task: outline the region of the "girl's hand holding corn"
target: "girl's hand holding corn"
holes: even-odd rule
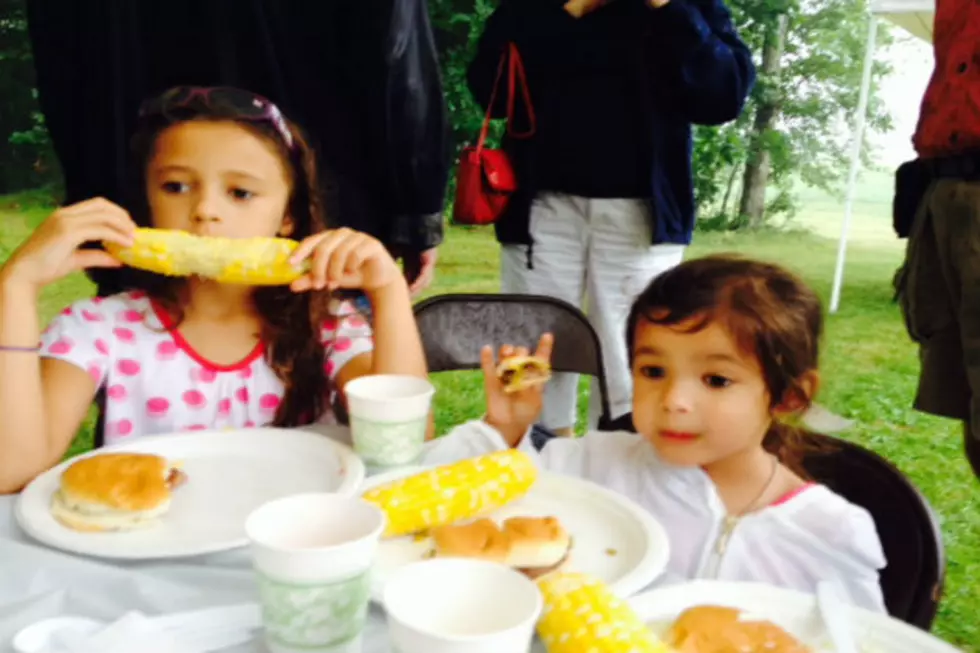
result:
[[[368,294],[388,288],[399,281],[403,281],[403,275],[387,250],[378,240],[364,233],[345,228],[314,234],[302,241],[290,258],[290,263],[297,264],[309,259],[309,271],[289,286],[296,292],[327,289],[358,289]]]
[[[527,431],[537,420],[542,409],[543,386],[535,386],[509,393],[505,392],[502,382],[497,373],[497,365],[492,348],[486,345],[481,352],[481,360],[487,404],[486,422],[500,432],[510,446],[516,446]],[[554,342],[552,334],[545,333],[540,339],[534,355],[550,362]],[[500,348],[499,356],[501,360],[514,356],[528,356],[528,348],[505,345]]]
[[[109,241],[128,248],[132,243],[136,225],[124,209],[104,198],[95,198],[64,207],[56,211],[37,227],[29,238],[14,252],[0,271],[0,278],[4,285],[13,284],[37,291],[73,272],[96,267],[120,267],[119,261],[101,249],[81,249],[84,243]]]

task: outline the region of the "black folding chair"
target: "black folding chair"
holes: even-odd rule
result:
[[[555,343],[551,361],[553,370],[588,375],[597,378],[601,404],[600,429],[608,430],[611,423],[608,393],[599,339],[585,315],[577,308],[567,302],[546,296],[514,294],[447,294],[433,297],[418,303],[414,310],[430,372],[454,371],[480,369],[480,349],[487,344],[498,347],[504,344],[528,347],[532,352],[541,335],[547,331],[553,334]]]
[[[887,609],[893,617],[928,631],[936,615],[945,580],[946,559],[941,531],[935,513],[926,499],[902,472],[883,457],[857,444],[826,435],[810,434],[819,447],[827,449],[828,453],[813,454],[803,461],[804,466],[810,475],[853,503],[864,507],[874,519],[887,561],[880,578]]]
[[[827,486],[851,502],[866,509],[874,520],[887,562],[879,577],[887,609],[891,616],[928,631],[936,615],[945,580],[946,558],[941,532],[935,513],[923,495],[894,465],[879,455],[855,443],[821,434],[809,433],[815,451],[804,459],[803,466],[814,480]],[[623,430],[635,431],[631,413],[618,419],[617,424]],[[547,443],[541,441],[539,449]]]

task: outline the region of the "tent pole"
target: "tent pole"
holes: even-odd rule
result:
[[[861,85],[854,129],[850,164],[841,234],[839,240],[835,272],[829,308],[830,313],[836,313],[839,308],[845,261],[847,243],[852,216],[857,177],[860,167],[860,157],[870,89],[877,29],[877,17],[872,13],[869,17],[869,26]]]

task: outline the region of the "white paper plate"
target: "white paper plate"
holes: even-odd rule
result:
[[[292,494],[310,492],[334,492],[352,496],[364,480],[364,465],[350,448],[324,435],[303,430],[262,428],[225,431],[205,431],[145,437],[127,443],[90,452],[80,457],[120,451],[153,453],[181,463],[189,481],[174,492],[171,508],[159,525],[144,531],[117,533],[81,533],[63,527],[49,513],[50,498],[59,487],[61,473],[72,461],[67,461],[36,478],[18,497],[15,514],[19,524],[28,535],[45,544],[71,552],[103,558],[142,559],[185,557],[236,548],[248,544],[244,529],[245,519],[252,510],[267,501]]]
[[[526,496],[486,516],[499,520],[514,516],[556,516],[574,540],[566,570],[588,573],[603,580],[618,596],[627,597],[643,589],[663,573],[669,558],[669,542],[665,530],[649,513],[628,499],[591,482],[568,476],[542,472]],[[383,540],[375,568],[372,598],[380,603],[385,580],[397,567],[422,559],[429,547],[426,542],[417,542],[411,537]],[[422,471],[425,467],[409,467],[369,477],[363,485],[362,492],[384,483]]]
[[[657,589],[632,597],[630,603],[638,614],[657,632],[663,632],[683,610],[698,605],[717,605],[742,609],[747,616],[767,619],[780,626],[814,649],[814,653],[832,653],[817,607],[815,597],[804,593],[760,584],[712,581],[694,581]],[[917,628],[887,616],[852,607],[849,611],[856,632],[860,653],[963,653],[954,647]]]

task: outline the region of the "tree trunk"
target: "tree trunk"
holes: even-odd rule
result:
[[[749,159],[746,164],[743,180],[743,190],[740,205],[740,215],[746,220],[749,228],[758,228],[764,224],[766,191],[771,165],[771,154],[765,143],[767,133],[771,128],[779,113],[779,92],[778,77],[788,24],[787,16],[783,14],[767,29],[764,41],[760,77],[767,85],[766,92],[761,94],[751,132],[750,140]]]
[[[728,217],[728,209],[732,194],[734,190],[735,182],[740,168],[740,164],[733,165],[729,175],[720,211],[722,215]]]

